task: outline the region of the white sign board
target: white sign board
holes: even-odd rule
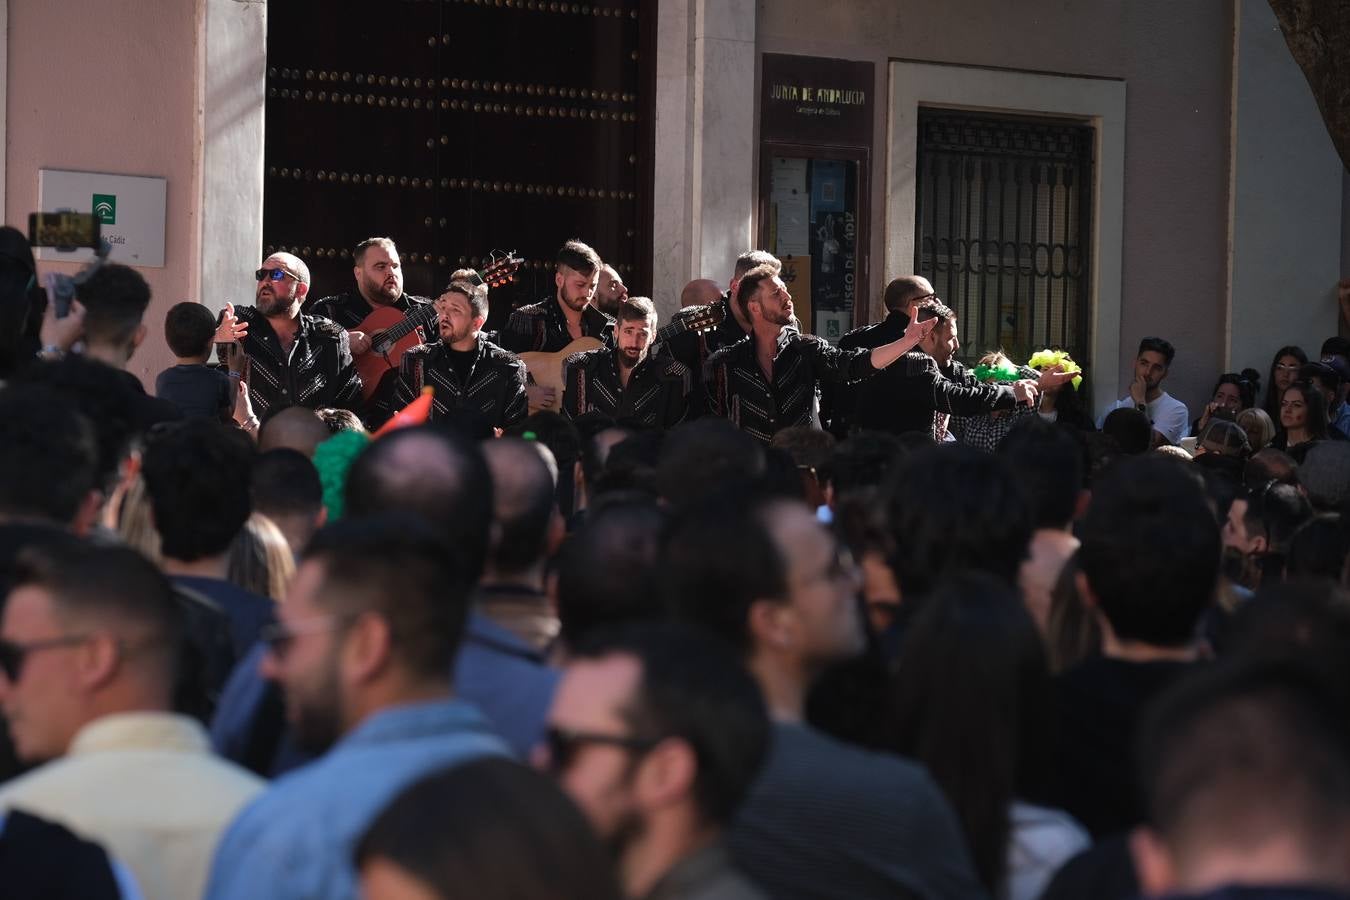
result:
[[[45,212],[69,211],[95,214],[101,221],[101,236],[111,245],[110,261],[143,267],[164,267],[167,180],[163,178],[116,175],[60,170],[39,169],[39,210]],[[53,248],[35,248],[38,259],[83,263],[94,259],[93,249],[82,248],[71,251],[59,251]]]

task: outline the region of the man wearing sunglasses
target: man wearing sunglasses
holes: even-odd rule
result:
[[[227,305],[215,338],[218,343],[238,342],[248,363],[248,391],[253,412],[264,419],[272,409],[293,405],[316,408],[335,407],[358,410],[362,400],[362,380],[353,363],[348,331],[326,318],[301,313],[301,306],[310,289],[310,274],[306,263],[290,253],[278,252],[269,256],[255,273],[257,284],[254,307]]]
[[[26,550],[21,556],[0,627],[0,702],[21,759],[46,764],[4,785],[0,792],[0,810],[22,809],[59,823],[101,844],[130,867],[147,900],[200,896],[218,838],[238,810],[264,786],[258,778],[211,754],[207,734],[195,720],[173,713],[173,690],[185,625],[169,584],[148,560],[128,548],[73,543]]]
[[[262,674],[282,687],[290,733],[302,749],[323,756],[277,783],[239,816],[220,843],[205,896],[212,900],[355,899],[358,887],[351,861],[355,844],[381,810],[406,786],[434,770],[484,756],[506,755],[508,750],[476,707],[452,696],[450,675],[467,616],[471,575],[457,550],[417,517],[387,515],[344,519],[318,532],[307,548],[284,604],[278,606],[279,625],[265,632]]]
[[[536,754],[536,763],[554,774],[613,852],[626,896],[648,900],[758,900],[764,895],[733,867],[721,839],[759,771],[768,747],[769,721],[758,687],[729,647],[687,626],[645,624],[594,633],[573,650],[551,711],[545,746]]]

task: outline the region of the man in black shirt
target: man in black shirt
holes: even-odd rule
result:
[[[951,415],[982,415],[996,410],[1011,409],[1019,403],[1034,404],[1040,389],[1056,386],[1072,379],[1072,374],[1051,370],[1041,373],[1039,381],[1021,380],[1008,385],[981,383],[954,358],[960,347],[955,313],[936,299],[925,299],[919,307],[916,316],[919,321],[936,321],[936,325],[918,346],[887,373],[876,388],[869,384],[862,386],[850,418],[851,427],[895,433],[927,432],[940,442],[948,439],[948,426]]]
[[[693,282],[682,292],[682,309],[673,318],[697,318],[720,313],[721,321],[717,327],[706,332],[686,331],[663,343],[663,350],[702,377],[709,357],[717,351],[743,340],[751,332],[751,323],[734,301],[741,279],[750,271],[760,266],[768,265],[777,272],[781,267],[780,261],[770,253],[760,250],[752,250],[742,253],[737,259],[727,293],[708,305],[684,305],[683,293],[687,293]]]
[[[454,409],[468,408],[483,414],[493,427],[506,429],[526,416],[525,368],[518,358],[483,338],[480,331],[488,313],[488,288],[473,270],[463,269],[452,274],[450,283],[436,301],[440,340],[411,349],[403,355],[390,413],[416,398],[424,386],[433,386],[432,418],[444,416]]]
[[[373,312],[379,309],[390,308],[409,314],[431,303],[429,298],[405,294],[401,262],[393,240],[386,237],[374,237],[361,241],[353,251],[354,273],[357,290],[312,300],[303,305],[307,314],[328,318],[349,331],[351,352],[358,357],[370,349],[370,335],[354,330]],[[435,319],[430,324],[416,330],[422,342],[435,341]]]
[[[767,443],[779,429],[795,425],[815,425],[817,381],[858,381],[872,376],[912,350],[933,327],[933,320],[912,322],[901,339],[869,350],[842,351],[817,336],[800,334],[793,326],[793,301],[774,266],[764,265],[748,271],[737,284],[736,305],[751,324],[751,333],[737,343],[710,356],[705,375],[710,412],[726,418],[753,437]]]
[[[267,258],[257,273],[256,306],[237,308],[228,303],[216,336],[216,342],[238,342],[249,364],[248,385],[252,409],[263,418],[274,408],[297,404],[312,409],[330,407],[356,409],[360,406],[362,382],[352,360],[348,331],[329,319],[301,313],[301,306],[310,289],[310,275],[307,265],[295,255],[278,251]]]
[[[619,305],[615,349],[604,347],[571,355],[564,363],[564,414],[574,418],[591,411],[598,411],[618,421],[635,421],[649,427],[669,429],[683,421],[689,412],[689,402],[693,387],[693,374],[686,366],[668,357],[652,358],[648,352],[649,341],[656,331],[657,314],[651,299],[634,298]]]
[[[515,353],[539,351],[556,353],[582,337],[592,337],[608,344],[612,337],[613,319],[595,307],[593,303],[602,264],[598,254],[589,246],[579,240],[569,240],[559,251],[556,262],[555,295],[513,311],[500,334],[501,346]],[[527,389],[530,406],[551,411],[557,408],[561,400],[553,389],[531,383]]]

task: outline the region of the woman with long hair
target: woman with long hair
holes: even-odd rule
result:
[[[1198,436],[1216,415],[1234,421],[1239,413],[1254,406],[1256,396],[1259,391],[1259,373],[1252,369],[1247,369],[1240,373],[1225,373],[1220,376],[1212,393],[1212,400],[1207,403],[1200,416],[1192,425],[1191,434]]]
[[[1272,361],[1267,386],[1267,391],[1263,408],[1275,423],[1280,422],[1280,401],[1285,390],[1298,379],[1298,371],[1307,361],[1307,354],[1298,346],[1291,345],[1279,348]]]
[[[1280,431],[1270,445],[1276,448],[1288,452],[1302,445],[1326,439],[1328,434],[1328,419],[1325,399],[1321,392],[1308,382],[1295,382],[1286,389],[1280,403]]]
[[[1052,703],[1050,675],[1040,634],[1014,589],[986,575],[971,573],[950,579],[929,596],[906,634],[892,683],[894,726],[893,750],[924,763],[945,794],[961,822],[979,876],[991,895],[1006,900],[1034,900],[1060,865],[1090,842],[1085,831],[1063,811],[1035,804],[1051,793]]]
[[[227,560],[227,579],[247,591],[279,602],[284,599],[286,589],[295,571],[294,556],[284,535],[272,520],[260,513],[253,513],[231,543]]]

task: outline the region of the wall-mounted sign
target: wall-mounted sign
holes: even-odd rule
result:
[[[100,220],[102,237],[111,245],[110,260],[128,265],[146,267],[163,267],[164,261],[167,183],[165,178],[116,175],[63,170],[41,169],[39,173],[38,210],[45,212],[67,210],[94,214]],[[35,248],[38,259],[83,263],[94,258],[94,250],[85,248],[69,251],[59,251],[53,248]]]
[[[761,136],[762,140],[871,147],[873,130],[873,95],[875,88],[874,63],[767,53],[762,55]]]

